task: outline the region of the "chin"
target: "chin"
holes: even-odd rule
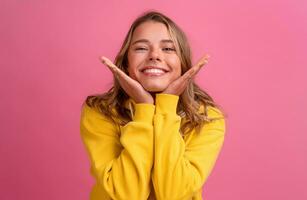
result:
[[[165,86],[157,85],[143,85],[144,89],[149,92],[161,92],[165,90],[167,88]]]

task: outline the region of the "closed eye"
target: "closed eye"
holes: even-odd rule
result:
[[[165,50],[170,51],[175,51],[175,49],[171,48],[164,48]]]
[[[146,48],[136,48],[136,50],[146,50]]]
[[[173,48],[163,48],[163,50],[170,51],[175,51],[175,49]],[[136,48],[135,50],[148,50],[146,48],[138,47],[140,48]]]

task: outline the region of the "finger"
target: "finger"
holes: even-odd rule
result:
[[[208,54],[204,56],[197,62],[197,64],[192,67],[181,76],[172,83],[170,88],[165,91],[168,92],[175,92],[172,90],[180,91],[184,90],[184,89],[192,80],[193,76],[195,76],[202,66],[208,63],[208,58],[210,57]],[[175,88],[177,89],[174,89]]]
[[[113,61],[111,61],[107,58],[103,56],[100,57],[101,62],[107,66],[112,72],[117,72],[117,67],[111,62]]]
[[[189,80],[190,79],[194,76],[200,71],[201,67],[208,63],[208,60],[210,56],[207,54],[201,58],[193,67],[189,69],[184,77],[185,80]]]
[[[195,66],[191,68],[186,72],[184,74],[182,77],[180,77],[181,80],[179,81],[186,81],[190,79],[195,75],[197,71],[199,71],[200,68],[197,66]]]
[[[119,78],[119,76],[124,78],[126,79],[128,78],[126,74],[120,69],[115,65],[114,65],[112,61],[111,61],[107,58],[103,56],[100,58],[102,62],[103,63],[108,66],[108,68],[112,71],[116,78]]]
[[[189,69],[187,73],[185,75],[184,80],[188,80],[196,73],[197,69],[194,67],[190,69]]]
[[[116,79],[120,82],[121,86],[127,89],[127,86],[125,85],[135,84],[136,81],[130,77],[124,72],[115,65],[107,58],[103,56],[99,58],[101,59],[101,61],[110,68],[114,75]]]
[[[201,58],[197,63],[196,66],[201,67],[208,63],[208,59],[211,57],[207,54]]]

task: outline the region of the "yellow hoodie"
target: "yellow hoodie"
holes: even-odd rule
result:
[[[80,123],[81,137],[90,159],[91,165],[91,173],[96,180],[96,184],[93,187],[90,196],[90,200],[145,200],[149,199],[166,200],[202,200],[202,187],[212,170],[216,161],[223,144],[225,131],[225,122],[223,118],[204,125],[201,130],[200,134],[196,134],[194,130],[190,132],[187,136],[182,137],[179,131],[182,122],[181,118],[176,112],[179,96],[170,94],[163,94],[161,93],[156,95],[155,104],[136,103],[130,98],[123,106],[130,108],[132,114],[132,120],[124,126],[115,125],[109,118],[101,114],[95,109],[83,104]],[[219,117],[223,115],[217,108],[209,107],[208,112],[209,117]],[[135,111],[131,110],[131,104],[133,104]]]

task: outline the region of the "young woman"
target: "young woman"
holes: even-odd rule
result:
[[[142,200],[150,199],[167,200],[179,200],[202,199],[202,187],[210,174],[213,168],[223,144],[225,131],[225,122],[223,113],[210,96],[192,81],[197,72],[209,61],[207,54],[196,64],[192,67],[190,48],[185,34],[171,19],[159,12],[153,11],[145,13],[134,21],[113,64],[108,58],[101,56],[101,61],[110,69],[114,76],[114,86],[106,93],[99,95],[88,96],[82,108],[80,128],[82,140],[90,157],[91,165],[91,174],[96,178],[96,183],[92,189],[89,199]]]

